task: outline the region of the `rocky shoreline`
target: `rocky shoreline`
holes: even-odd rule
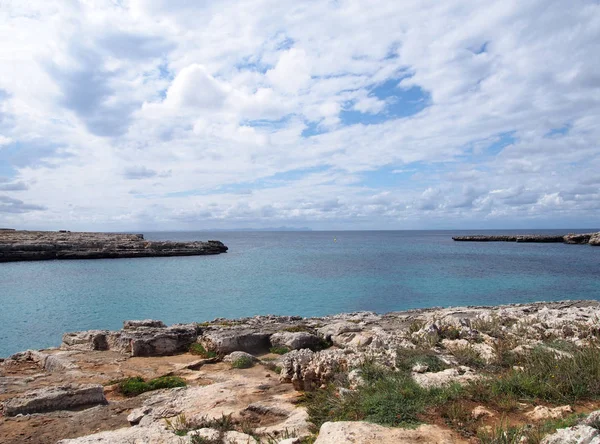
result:
[[[327,444],[351,442],[484,443],[483,436],[502,424],[503,418],[509,414],[511,423],[523,425],[523,433],[533,427],[547,427],[545,443],[600,443],[600,400],[586,388],[580,397],[554,394],[509,397],[474,395],[469,390],[483,390],[483,386],[529,373],[526,362],[531,353],[542,353],[559,363],[577,359],[579,351],[597,353],[600,337],[600,301],[565,301],[486,307],[431,308],[384,314],[361,312],[314,318],[291,316],[264,316],[168,326],[157,320],[126,321],[120,331],[99,330],[65,333],[60,348],[20,352],[0,362],[0,401],[3,407],[0,428],[5,443],[47,443],[76,444],[99,443],[308,443]],[[372,424],[376,417],[360,414],[319,419],[317,407],[333,396],[333,406],[375,395],[366,389],[374,368],[411,387],[404,396],[432,393],[466,391],[456,401],[433,404],[418,415],[419,427],[406,429]],[[571,425],[554,433],[546,424],[558,419]],[[586,358],[592,365],[584,372],[600,372],[594,358]],[[584,375],[579,370],[579,379],[600,378],[600,374]],[[457,409],[467,418],[455,419]],[[386,392],[380,403],[391,402]],[[583,433],[588,441],[573,439]],[[313,396],[325,397],[315,404]]]
[[[157,257],[180,256],[209,255],[225,253],[228,249],[221,241],[211,240],[205,242],[197,242],[146,241],[142,234],[128,234],[61,231],[57,232],[41,231],[26,231],[2,229],[0,233],[0,262],[49,260],[62,259],[94,259],[117,258]]]
[[[594,233],[572,234],[560,235],[533,235],[529,234],[517,235],[479,235],[457,236],[452,237],[453,241],[472,242],[509,242],[532,243],[554,243],[577,244],[587,244],[595,246],[600,246],[600,232]]]

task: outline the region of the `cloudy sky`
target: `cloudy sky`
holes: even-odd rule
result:
[[[0,5],[0,227],[87,230],[154,230],[281,226],[306,226],[316,229],[354,229],[600,227],[600,3],[596,1],[528,0],[476,1],[382,0],[292,1],[282,0],[198,1],[183,0],[1,0]]]

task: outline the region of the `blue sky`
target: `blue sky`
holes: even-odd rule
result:
[[[600,5],[595,1],[576,0],[567,10],[559,1],[502,2],[448,1],[326,1],[248,0],[209,2],[142,0],[102,2],[48,0],[0,3],[0,198],[0,226],[43,229],[102,230],[186,229],[294,226],[318,229],[535,228],[600,226],[600,62]]]

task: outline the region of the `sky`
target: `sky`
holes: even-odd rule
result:
[[[113,231],[140,230],[177,230],[285,226],[317,229],[600,228],[600,1],[526,0],[479,1],[381,0],[241,0],[237,1],[137,0],[1,0],[0,5],[0,227]]]

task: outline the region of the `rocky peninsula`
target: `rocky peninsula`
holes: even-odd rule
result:
[[[43,231],[25,231],[5,229],[0,229],[0,262],[66,259],[136,258],[141,257],[176,256],[210,255],[224,253],[229,250],[221,241],[211,240],[205,242],[197,242],[146,241],[142,234],[127,234],[61,231],[57,232]]]
[[[595,246],[600,246],[600,232],[592,233],[557,235],[524,234],[514,235],[479,235],[457,236],[452,237],[453,241],[474,242],[510,242],[533,243],[554,243],[577,244],[587,244]]]
[[[563,301],[487,307],[433,308],[383,314],[361,312],[311,318],[292,316],[264,316],[168,326],[157,320],[126,321],[120,331],[98,330],[66,333],[59,348],[23,351],[0,362],[0,435],[3,443],[58,443],[62,444],[121,443],[296,443],[338,444],[343,443],[538,443],[551,444],[600,443],[600,301]]]

